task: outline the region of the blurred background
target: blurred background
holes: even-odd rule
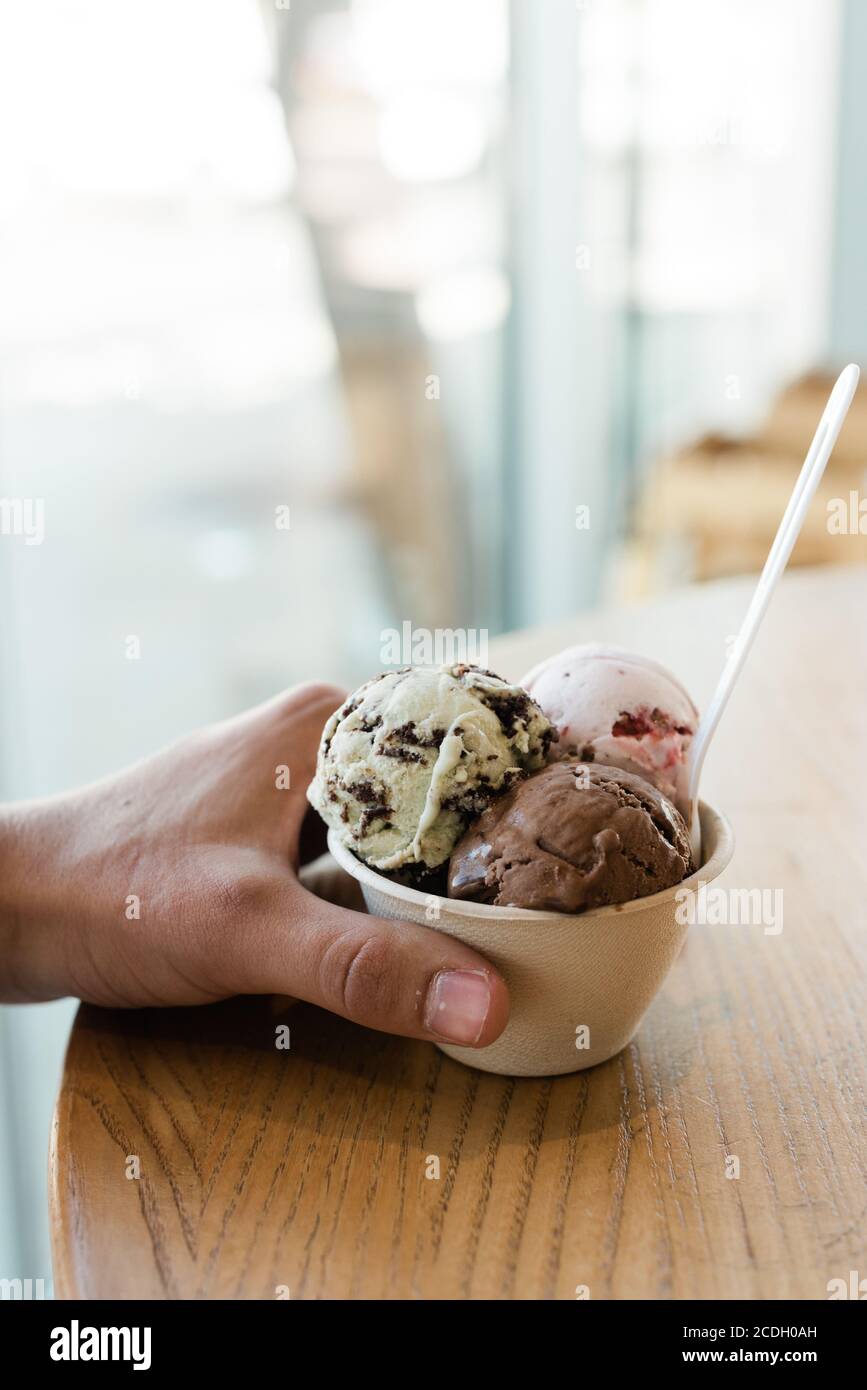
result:
[[[291,682],[318,675],[353,684],[378,668],[382,629],[403,623],[501,631],[760,567],[824,401],[830,373],[849,360],[867,362],[867,6],[857,0],[262,0],[11,1],[0,15],[0,499],[44,499],[45,543],[0,534],[0,797],[45,795],[100,776],[201,723],[233,712]],[[44,1175],[51,1106],[74,1004],[0,1009],[0,1278],[50,1278]],[[800,565],[864,562],[867,536],[829,534],[825,502],[865,487],[867,402],[859,395],[795,555]]]

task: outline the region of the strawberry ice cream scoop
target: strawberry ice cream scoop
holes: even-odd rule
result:
[[[638,775],[655,786],[687,816],[687,752],[698,723],[698,711],[686,690],[664,667],[650,659],[613,646],[586,644],[567,649],[528,671],[521,682],[559,732],[560,742],[551,748],[551,761],[566,755],[576,755],[583,761],[613,766]]]

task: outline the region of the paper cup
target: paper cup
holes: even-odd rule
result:
[[[495,1043],[481,1049],[439,1044],[444,1054],[484,1071],[517,1076],[547,1076],[579,1071],[611,1058],[631,1040],[678,953],[688,929],[677,893],[715,879],[729,863],[734,845],[731,827],[723,815],[702,801],[700,811],[704,863],[700,870],[682,883],[654,895],[576,915],[487,906],[430,895],[396,884],[364,865],[329,832],[329,849],[339,864],[359,882],[368,911],[377,916],[414,922],[457,938],[486,957],[501,972],[510,990],[511,1010],[508,1025]]]

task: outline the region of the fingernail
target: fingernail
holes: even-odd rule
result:
[[[439,971],[432,981],[428,991],[424,1019],[426,1028],[440,1039],[463,1045],[474,1045],[482,1034],[490,1005],[490,982],[484,971]]]

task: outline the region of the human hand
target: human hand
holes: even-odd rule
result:
[[[324,721],[344,697],[336,687],[308,683],[240,716],[194,733],[158,755],[94,786],[43,802],[0,808],[0,997],[13,1002],[74,995],[97,1004],[118,1007],[199,1004],[241,993],[278,993],[299,997],[366,1026],[409,1036],[484,1047],[500,1034],[508,1016],[507,986],[491,965],[462,943],[424,927],[372,917],[315,897],[297,877],[310,827],[323,828],[305,801]],[[280,767],[289,768],[290,788],[278,787]]]

